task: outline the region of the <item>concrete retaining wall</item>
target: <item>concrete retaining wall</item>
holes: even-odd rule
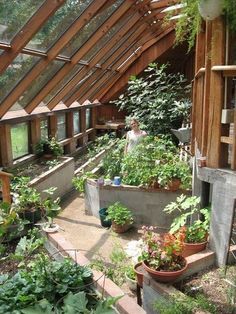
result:
[[[88,179],[85,188],[85,208],[88,214],[99,217],[99,208],[107,207],[117,201],[120,202],[131,210],[134,214],[136,226],[145,225],[151,225],[156,226],[161,229],[158,231],[164,231],[168,229],[175,215],[169,215],[163,212],[164,207],[172,201],[176,200],[177,196],[186,191],[180,191],[173,192],[162,189],[148,189],[123,185],[119,186],[100,186],[98,187],[95,180]]]
[[[231,229],[235,208],[236,192],[236,173],[232,171],[228,170],[218,169],[213,169],[205,167],[203,168],[197,168],[197,175],[200,180],[211,183],[212,187],[211,215],[210,238],[210,246],[212,250],[216,253],[217,263],[220,267],[221,266],[225,265],[227,260],[229,245],[230,241]],[[235,217],[236,220],[236,214]]]
[[[46,194],[42,192],[42,191],[51,187],[57,187],[57,189],[54,194],[53,197],[54,199],[58,197],[62,197],[72,189],[72,179],[74,175],[74,158],[72,157],[61,157],[61,162],[57,165],[51,169],[46,172],[45,172],[30,182],[30,185],[35,188],[41,193],[42,197],[46,197]]]

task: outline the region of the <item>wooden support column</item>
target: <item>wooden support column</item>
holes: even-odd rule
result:
[[[202,127],[201,152],[202,156],[206,156],[207,150],[208,131],[209,115],[209,109],[210,93],[211,71],[211,49],[212,27],[212,23],[213,22],[210,21],[206,22],[206,23],[205,52],[205,67],[204,88],[203,104],[202,119]]]
[[[91,110],[91,128],[93,128],[93,130],[91,134],[90,133],[90,138],[93,142],[95,140],[96,136],[96,131],[95,129],[96,119],[97,121],[96,116],[96,107],[92,107]]]
[[[8,124],[3,124],[5,125],[0,125],[0,138],[1,154],[2,166],[7,167],[13,165],[13,160],[11,142],[10,125]]]
[[[81,108],[80,113],[80,118],[81,128],[81,132],[83,135],[83,137],[81,141],[81,145],[83,146],[87,144],[87,139],[88,137],[86,133],[86,108]]]
[[[75,151],[76,149],[76,139],[75,141],[73,137],[74,135],[73,115],[73,112],[67,112],[66,115],[66,131],[67,137],[71,139],[68,145],[66,145],[66,153],[71,153]]]
[[[11,203],[10,188],[10,179],[12,176],[13,175],[2,171],[0,171],[0,179],[2,186],[2,194],[3,202],[6,202]]]
[[[40,124],[40,118],[36,118],[30,121],[31,138],[32,152],[35,153],[35,146],[39,141],[41,137]]]
[[[49,136],[52,137],[56,137],[57,133],[57,116],[55,115],[51,115],[53,116],[49,116]]]
[[[195,61],[195,75],[193,87],[193,94],[192,98],[193,102],[192,107],[192,135],[191,144],[192,142],[191,148],[191,152],[194,156],[195,150],[195,146],[199,148],[200,143],[199,138],[199,136],[201,128],[196,127],[198,122],[199,124],[199,117],[198,108],[203,105],[201,103],[200,105],[198,94],[199,96],[199,90],[202,94],[204,90],[200,90],[203,86],[199,80],[199,76],[198,74],[201,68],[203,68],[205,63],[205,22],[203,22],[201,27],[201,31],[197,34],[196,43],[196,47],[195,52],[196,50]]]
[[[208,136],[207,159],[207,166],[211,167],[216,168],[222,167],[227,165],[227,160],[228,154],[227,149],[227,145],[222,145],[221,140],[222,131],[221,118],[221,114],[223,106],[224,98],[224,79],[221,73],[215,71],[211,71],[210,99],[209,108],[209,115]],[[212,66],[217,65],[223,65],[225,61],[225,27],[224,22],[222,17],[220,17],[215,19],[212,23],[212,28],[214,31],[212,38],[212,42],[211,59]]]

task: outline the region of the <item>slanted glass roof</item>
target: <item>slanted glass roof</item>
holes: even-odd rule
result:
[[[123,80],[128,81],[127,71],[136,61],[139,65],[134,68],[136,74],[142,71],[149,63],[157,58],[159,50],[154,47],[162,40],[172,41],[164,47],[170,47],[174,37],[168,35],[174,31],[174,24],[161,28],[161,22],[154,23],[155,19],[159,21],[165,16],[159,14],[168,6],[169,1],[163,0],[156,1],[146,0],[61,0],[55,1],[43,0],[0,0],[0,121],[9,110],[24,109],[26,115],[31,113],[39,106],[47,106],[48,110],[52,110],[57,104],[64,103],[68,108],[76,101],[82,104],[85,100],[102,99],[107,92],[113,90],[113,85]],[[145,58],[139,63],[140,57],[153,47],[153,59]]]

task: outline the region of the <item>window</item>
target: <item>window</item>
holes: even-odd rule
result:
[[[87,108],[86,111],[86,130],[90,128],[91,128],[91,108]]]
[[[17,159],[18,158],[26,155],[29,154],[29,128],[28,123],[20,123],[11,127],[11,139],[12,151],[13,159]]]
[[[58,118],[57,123],[57,140],[60,141],[66,138],[66,123],[65,114],[60,114],[62,115],[58,115],[57,120]]]
[[[48,120],[41,120],[40,125],[41,139],[48,139]]]
[[[76,134],[80,133],[80,116],[79,112],[74,112],[73,115],[73,122],[74,134]]]

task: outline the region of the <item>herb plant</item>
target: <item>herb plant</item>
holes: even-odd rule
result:
[[[205,241],[209,231],[210,217],[210,209],[208,208],[199,209],[200,198],[193,196],[189,197],[183,194],[176,198],[176,202],[172,202],[165,207],[164,211],[170,214],[170,213],[174,212],[179,211],[180,215],[175,218],[171,224],[170,233],[173,234],[180,232],[185,234],[185,242],[190,243],[197,243]],[[191,223],[188,222],[194,214],[202,214],[202,221],[199,217]]]
[[[133,215],[131,211],[126,207],[119,202],[115,202],[115,203],[109,206],[107,210],[107,212],[108,214],[106,219],[115,222],[117,225],[132,224],[133,220]]]
[[[46,139],[42,139],[36,144],[35,148],[36,154],[40,156],[44,154],[50,154],[56,157],[58,157],[62,155],[63,154],[63,150],[62,147],[56,139],[55,137],[53,137]]]

